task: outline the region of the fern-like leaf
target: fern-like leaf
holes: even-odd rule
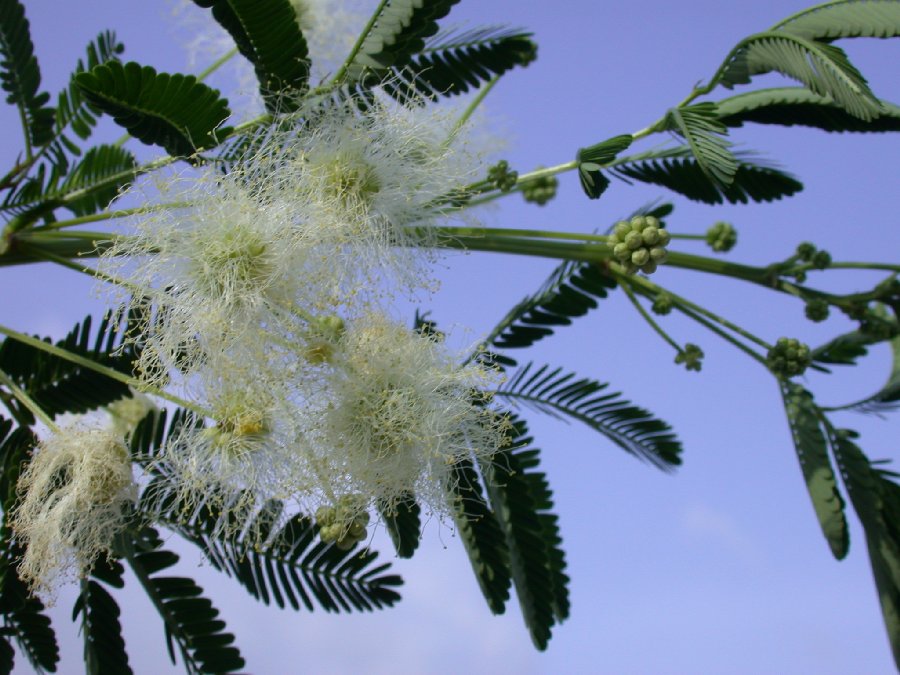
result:
[[[251,596],[265,604],[273,603],[282,608],[288,605],[299,611],[301,601],[308,611],[313,609],[312,598],[328,612],[372,611],[392,606],[401,599],[395,588],[403,583],[398,575],[384,574],[390,567],[389,563],[377,565],[378,552],[357,548],[345,551],[332,544],[324,544],[318,538],[318,527],[306,516],[294,515],[276,532],[272,532],[271,542],[258,551],[249,543],[222,540],[211,536],[215,520],[206,512],[188,523],[173,523],[172,527],[205,552],[212,565],[240,583]],[[253,538],[266,536],[259,519],[272,518],[272,514],[262,513],[250,527],[254,532]],[[271,505],[273,509],[280,511],[280,505]]]
[[[115,33],[105,30],[93,41],[88,44],[86,51],[86,60],[79,59],[68,86],[58,94],[53,139],[45,150],[52,168],[48,192],[68,173],[73,158],[81,156],[82,150],[77,143],[70,138],[69,132],[73,132],[78,139],[85,140],[90,136],[97,121],[95,113],[84,99],[75,81],[75,76],[107,61],[116,60],[124,50],[124,46],[116,38]]]
[[[729,62],[721,72],[719,82],[729,88],[735,85],[748,83],[752,76],[775,71],[800,82],[817,95],[830,98],[849,114],[868,122],[883,113],[881,103],[871,91],[864,77],[850,62],[844,52],[839,48],[829,44],[807,39],[781,31],[772,31],[751,36],[732,54]]]
[[[739,127],[748,122],[789,126],[799,125],[817,128],[829,132],[877,132],[900,131],[900,107],[882,100],[882,109],[878,115],[869,120],[863,120],[848,113],[830,98],[821,96],[801,87],[782,87],[752,91],[722,100],[717,103],[719,119],[728,127]]]
[[[399,502],[396,507],[379,509],[385,527],[391,539],[398,557],[403,558],[411,558],[420,543],[421,533],[421,508],[415,499],[414,495],[410,493],[406,500]]]
[[[568,577],[565,573],[566,564],[556,519],[549,511],[553,508],[552,493],[543,473],[537,471],[539,450],[527,447],[532,443],[525,422],[512,417],[511,446],[497,454],[489,466],[483,466],[487,491],[506,538],[512,575],[523,616],[534,644],[540,650],[546,649],[553,626],[569,617]]]
[[[877,470],[852,439],[856,434],[847,430],[836,430],[831,435],[831,445],[852,505],[864,528],[871,565],[885,624],[896,665],[900,668],[900,487],[884,473]]]
[[[17,0],[0,0],[0,77],[0,86],[7,94],[7,102],[18,106],[25,121],[25,132],[31,144],[35,146],[43,145],[52,138],[55,110],[45,105],[49,100],[49,93],[39,91],[41,79],[40,71],[30,34],[30,26],[25,14],[24,6]]]
[[[531,408],[559,419],[572,419],[580,421],[608,438],[631,454],[664,470],[670,470],[681,463],[680,455],[682,447],[668,424],[654,417],[649,411],[633,405],[617,392],[607,393],[608,384],[585,378],[577,378],[574,373],[566,373],[560,368],[551,369],[547,364],[535,369],[528,363],[517,371],[496,392],[496,396],[512,405]]]
[[[84,413],[131,395],[128,386],[111,378],[8,337],[0,346],[0,365],[35,401],[44,411],[53,416],[63,413]],[[130,323],[126,321],[119,324],[113,321],[113,314],[107,312],[96,331],[92,331],[92,321],[90,316],[74,327],[67,337],[55,344],[61,348],[127,374],[131,374],[135,353],[131,346],[118,349]],[[22,408],[20,412],[30,420],[32,415]]]
[[[62,198],[76,190],[85,192],[84,196],[74,200],[67,200],[64,205],[77,216],[89,215],[108,206],[118,194],[120,190],[132,180],[132,174],[137,165],[135,157],[129,150],[113,145],[102,144],[91,148],[70,172],[57,190],[57,194]]]
[[[737,157],[737,168],[729,185],[711,180],[698,161],[692,157],[669,156],[661,159],[630,161],[626,159],[612,170],[613,174],[626,181],[633,180],[662,186],[696,201],[708,204],[762,202],[769,202],[793,195],[802,190],[803,185],[791,175],[771,166],[753,162],[743,157]],[[685,150],[671,155],[687,154]]]
[[[112,595],[99,583],[92,579],[82,579],[81,584],[81,591],[73,609],[73,622],[81,618],[81,630],[84,643],[84,659],[86,672],[92,675],[130,675],[132,671],[129,664],[120,622],[120,609]],[[121,570],[121,565],[116,561],[114,564]]]
[[[810,40],[830,41],[842,38],[868,37],[887,38],[900,36],[900,5],[894,0],[838,0],[806,9],[773,26],[771,30],[782,30]]]
[[[218,127],[230,116],[226,100],[221,98],[218,92],[189,75],[158,73],[150,66],[141,66],[133,61],[123,64],[117,61],[110,61],[75,76],[75,80],[86,100],[105,113],[109,114],[134,137],[149,145],[159,145],[172,155],[188,157],[200,150],[217,144],[216,132],[226,135],[227,131]]]
[[[145,527],[128,547],[126,560],[164,622],[170,658],[177,663],[173,645],[177,645],[186,669],[192,673],[228,673],[244,668],[245,662],[236,646],[232,646],[235,636],[225,631],[225,622],[218,618],[219,613],[208,599],[202,596],[203,591],[191,578],[163,576],[159,573],[173,566],[179,559],[177,555],[162,548],[163,542],[153,528]]]
[[[569,325],[573,318],[582,316],[598,306],[597,299],[604,299],[617,284],[610,276],[603,273],[597,266],[581,262],[567,262],[556,267],[539,290],[516,305],[493,330],[486,341],[494,348],[499,350],[528,347],[543,338],[553,334],[555,326]],[[514,365],[514,361],[507,360],[507,364]]]
[[[470,460],[466,459],[456,462],[451,468],[451,474],[447,488],[454,508],[453,515],[459,536],[465,548],[481,591],[491,611],[495,614],[504,613],[512,581],[509,565],[509,549],[497,515],[485,499],[478,473]]]
[[[241,54],[254,65],[261,93],[270,112],[291,110],[293,100],[299,100],[297,94],[307,89],[310,65],[307,44],[297,20],[296,11],[289,0],[194,0],[197,5],[206,8],[211,8],[213,17],[232,37]]]
[[[666,120],[667,128],[681,136],[686,141],[687,146],[700,169],[714,185],[724,188],[731,186],[740,164],[730,150],[730,144],[726,139],[727,127],[718,119],[716,105],[710,101],[682,108],[673,108],[667,113]]]
[[[591,199],[598,199],[611,183],[601,170],[606,165],[613,161],[618,155],[629,147],[633,141],[633,136],[626,134],[608,139],[602,142],[579,150],[577,156],[580,183],[586,195]]]
[[[359,50],[354,56],[346,72],[354,82],[363,80],[372,73],[380,80],[393,68],[400,69],[409,63],[413,55],[420,53],[425,45],[425,40],[438,32],[437,21],[445,17],[459,0],[384,0],[370,22],[364,35]]]
[[[401,598],[394,588],[403,583],[398,575],[381,574],[390,568],[389,564],[377,565],[378,552],[356,548],[343,552],[335,545],[322,543],[318,536],[318,527],[310,518],[300,515],[282,516],[283,505],[277,502],[270,503],[247,521],[243,537],[224,538],[220,535],[219,516],[205,507],[188,512],[174,490],[163,465],[156,464],[157,478],[146,487],[141,497],[140,508],[183,536],[201,549],[214,567],[237,581],[258,601],[299,610],[302,605],[312,612],[315,601],[327,611],[369,611],[391,606]],[[132,436],[131,455],[144,458],[158,457],[167,439],[183,425],[195,423],[192,417],[178,411],[167,424],[167,412],[149,414],[138,426]]]
[[[846,555],[849,545],[849,536],[844,511],[844,501],[837,487],[834,472],[828,456],[828,445],[819,416],[819,412],[811,394],[802,387],[787,381],[782,381],[781,387],[785,408],[804,479],[823,533],[835,558],[842,559]]]
[[[518,66],[526,66],[535,59],[537,47],[531,39],[531,34],[518,31],[488,28],[458,33],[451,32],[437,35],[427,43],[423,51],[415,56],[401,68],[391,68],[391,75],[382,86],[388,94],[401,101],[418,100],[435,100],[442,96],[449,97],[465,93]]]

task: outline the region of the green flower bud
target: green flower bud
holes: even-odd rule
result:
[[[668,254],[667,250],[659,246],[655,246],[649,250],[649,254],[651,259],[658,264],[665,262]]]
[[[792,377],[802,374],[810,364],[812,360],[808,346],[793,338],[779,338],[776,343],[769,351],[767,355],[767,365],[774,374],[785,377]]]
[[[661,227],[659,219],[654,216],[650,215],[645,215],[644,220],[645,226],[659,228]]]
[[[657,270],[658,266],[656,262],[652,260],[650,260],[643,264],[640,268],[642,272],[649,275],[653,273]]]
[[[659,246],[666,246],[670,241],[670,235],[668,231],[664,229],[659,229],[658,232],[658,242],[657,242]]]
[[[829,315],[829,305],[827,301],[820,299],[812,299],[805,306],[805,314],[808,319],[815,322],[820,322],[826,320]]]
[[[704,355],[703,351],[696,345],[691,343],[687,343],[682,351],[675,356],[675,364],[684,364],[687,370],[700,371],[702,367],[702,359]]]
[[[635,265],[639,267],[647,263],[650,259],[650,255],[649,251],[645,248],[640,248],[632,252],[631,257],[631,262]]]
[[[635,232],[641,232],[647,225],[643,216],[635,216],[631,219],[630,224],[631,230]]]
[[[829,267],[832,261],[831,255],[827,251],[819,250],[813,256],[811,262],[812,267],[815,269],[823,270]]]
[[[660,315],[666,315],[670,313],[673,307],[674,303],[672,296],[666,293],[661,293],[655,297],[651,307],[653,312]]]
[[[624,243],[617,243],[613,249],[613,253],[614,257],[620,261],[624,261],[630,258],[631,252],[627,245]]]
[[[706,231],[706,243],[716,252],[726,252],[731,250],[737,242],[737,232],[731,224],[723,221],[718,221]]]
[[[657,243],[659,239],[659,229],[654,227],[645,227],[641,233],[642,237],[643,243],[649,246],[651,246]]]
[[[624,241],[624,239],[631,231],[631,227],[629,223],[625,221],[619,221],[614,227],[614,234],[620,241]]]
[[[796,254],[801,260],[810,261],[817,251],[815,245],[810,242],[804,242],[799,244],[796,250]]]
[[[640,232],[632,231],[625,237],[624,241],[630,250],[635,250],[641,247],[643,242]]]
[[[555,176],[545,176],[545,177],[534,179],[522,186],[521,192],[526,202],[534,203],[540,206],[544,205],[556,196],[559,182]]]

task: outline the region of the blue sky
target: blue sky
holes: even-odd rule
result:
[[[668,316],[664,325],[678,340],[699,343],[707,354],[702,373],[689,373],[672,363],[673,351],[649,330],[623,297],[615,297],[526,356],[605,381],[673,425],[685,445],[684,466],[673,475],[661,474],[584,429],[528,415],[556,500],[572,581],[572,612],[544,653],[534,652],[514,602],[500,618],[488,613],[453,530],[435,520],[427,524],[422,548],[412,561],[397,561],[379,536],[374,544],[407,580],[399,607],[375,614],[346,616],[287,612],[262,607],[184,548],[183,574],[195,575],[223,613],[254,673],[801,673],[894,672],[860,530],[851,514],[851,554],[841,563],[832,560],[803,485],[775,381],[755,363],[690,323]],[[463,0],[447,21],[471,26],[504,24],[532,30],[540,47],[538,62],[503,79],[485,102],[492,127],[509,140],[503,156],[520,171],[570,160],[579,147],[644,127],[711,74],[734,43],[807,5],[796,1],[735,2],[636,0],[625,4],[575,0],[553,3]],[[759,127],[736,130],[734,140],[779,162],[803,181],[807,189],[791,200],[746,207],[708,207],[656,189],[615,183],[597,203],[584,199],[574,175],[563,176],[558,200],[543,208],[524,206],[516,196],[483,216],[486,225],[576,231],[600,229],[656,197],[675,202],[670,230],[698,234],[718,219],[736,224],[741,238],[730,259],[763,265],[789,255],[800,241],[811,240],[841,260],[895,261],[899,245],[895,200],[900,150],[898,136],[827,135],[818,131]],[[47,88],[57,92],[87,41],[104,28],[114,28],[126,46],[125,57],[171,71],[185,66],[184,31],[174,31],[170,2],[142,2],[25,0]],[[488,330],[512,305],[541,284],[553,262],[473,253],[447,256],[439,265],[443,288],[424,304],[443,326],[467,327],[472,338]],[[803,320],[803,305],[767,291],[664,268],[658,281],[772,340],[786,334],[814,344],[851,326],[838,316],[818,326]],[[57,335],[99,305],[90,280],[45,266],[3,271],[2,322],[22,330]],[[180,672],[168,665],[161,624],[139,592],[119,593],[133,668],[138,672]],[[887,348],[877,349],[861,368],[805,380],[823,403],[843,403],[868,394],[887,378]],[[878,95],[896,102],[899,45],[878,39],[843,43]],[[863,432],[862,447],[873,458],[895,457],[896,421],[848,416],[837,421]],[[80,646],[69,618],[73,591],[66,589],[52,613],[64,647],[61,673],[81,672]],[[837,271],[822,283],[846,291],[868,286],[879,277]],[[3,158],[11,162],[21,143],[15,116],[4,110]],[[679,249],[706,254],[702,245]]]

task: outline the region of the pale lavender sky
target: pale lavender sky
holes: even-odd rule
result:
[[[775,383],[756,363],[687,322],[670,315],[663,325],[682,342],[698,342],[707,354],[702,373],[689,373],[671,363],[674,355],[619,295],[523,357],[558,364],[604,381],[673,424],[685,446],[684,466],[671,477],[641,464],[590,431],[527,415],[552,487],[568,556],[572,611],[544,654],[534,651],[513,600],[504,616],[492,617],[481,598],[464,553],[452,530],[434,520],[427,525],[421,550],[412,561],[397,561],[380,535],[373,544],[406,580],[398,607],[373,614],[341,616],[265,609],[186,550],[180,573],[196,576],[237,636],[250,673],[374,673],[885,673],[894,672],[860,529],[851,513],[851,553],[843,563],[832,560],[803,485]],[[534,31],[541,53],[531,68],[508,75],[490,95],[485,108],[510,143],[504,156],[520,171],[570,160],[578,147],[641,128],[684,97],[694,83],[711,75],[733,43],[808,5],[800,0],[737,1],[525,2],[463,0],[445,23],[517,25]],[[812,130],[753,127],[735,131],[734,141],[776,159],[805,182],[806,191],[787,201],[737,208],[696,205],[660,189],[614,184],[598,203],[585,200],[573,175],[563,177],[558,200],[543,208],[520,206],[518,196],[485,215],[488,225],[591,232],[659,196],[675,202],[672,231],[700,233],[719,218],[733,221],[741,237],[731,259],[761,265],[787,256],[801,240],[811,240],[843,259],[894,262],[900,246],[895,203],[900,145],[897,135],[828,135]],[[186,64],[183,34],[175,38],[170,2],[25,0],[47,88],[56,93],[87,41],[104,28],[114,28],[127,46],[125,57],[171,71]],[[476,337],[542,282],[554,263],[474,253],[448,256],[442,264],[443,289],[427,304],[442,325],[468,327]],[[851,326],[839,317],[817,326],[804,320],[802,304],[757,289],[664,268],[657,279],[772,341],[787,334],[815,344]],[[3,324],[57,336],[93,308],[90,281],[44,265],[4,272]],[[132,667],[139,673],[180,672],[168,664],[161,622],[138,591],[119,593]],[[887,375],[888,349],[879,348],[862,368],[805,380],[827,405],[855,400],[879,387]],[[898,42],[859,40],[842,42],[878,94],[897,103]],[[897,421],[846,416],[836,421],[863,431],[862,448],[873,458],[894,457]],[[75,589],[68,588],[51,613],[63,647],[62,673],[82,672],[81,647],[69,618]],[[21,143],[16,118],[5,111],[4,157],[11,162]],[[878,277],[832,273],[834,289],[854,290]],[[684,246],[679,249],[705,254],[708,248]],[[16,672],[30,672],[20,657]]]

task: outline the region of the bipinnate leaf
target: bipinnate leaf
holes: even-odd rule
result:
[[[225,631],[225,622],[219,619],[219,612],[207,598],[203,597],[203,591],[191,578],[166,576],[159,574],[176,564],[179,559],[177,555],[162,548],[163,543],[156,531],[149,527],[144,527],[133,540],[123,545],[126,560],[162,619],[171,660],[176,663],[175,647],[176,645],[188,672],[205,673],[228,673],[242,669],[245,663],[237,647],[233,646],[234,636]]]
[[[716,105],[710,102],[704,102],[685,107],[679,107],[669,110],[666,117],[666,127],[683,138],[702,172],[706,175],[710,182],[721,188],[726,188],[731,185],[739,167],[738,161],[730,149],[730,143],[726,140],[727,127],[718,119]]]
[[[411,492],[405,500],[392,507],[383,507],[379,509],[382,521],[391,539],[398,557],[403,558],[411,558],[420,543],[421,533],[421,523],[420,519],[421,509],[414,496]]]
[[[482,465],[488,495],[506,539],[509,555],[510,568],[524,619],[534,644],[540,650],[545,650],[551,637],[551,627],[567,619],[569,610],[568,589],[569,578],[565,573],[566,564],[556,517],[550,511],[553,507],[552,495],[544,473],[535,470],[539,463],[539,451],[530,447],[531,441],[524,421],[511,417],[510,446],[499,452],[489,465]]]
[[[0,82],[0,86],[7,94],[6,101],[19,107],[24,121],[26,135],[31,145],[40,146],[52,139],[55,111],[46,105],[50,98],[48,93],[39,91],[41,80],[40,71],[30,34],[30,26],[25,14],[25,7],[17,0],[0,0]]]
[[[0,367],[39,404],[45,412],[52,416],[67,413],[83,413],[111,403],[132,393],[125,383],[8,337],[0,345]],[[129,320],[117,323],[113,319],[114,313],[108,312],[94,331],[91,316],[75,326],[65,338],[57,342],[56,346],[126,374],[131,374],[136,353],[131,346],[121,346],[124,334],[135,325],[136,315],[132,315]],[[22,413],[30,420],[31,413],[23,409]]]
[[[127,149],[114,145],[101,144],[91,148],[75,165],[57,190],[57,194],[64,200],[65,206],[77,216],[89,215],[107,207],[119,194],[120,190],[133,180],[137,162],[133,154]],[[66,196],[77,191],[83,195],[73,199],[65,199]]]
[[[92,578],[81,580],[81,592],[76,601],[73,611],[73,620],[81,619],[80,625],[84,647],[84,655],[85,671],[91,675],[129,675],[134,671],[130,668],[120,620],[121,611],[113,596],[99,583]],[[121,568],[119,562],[112,563]]]
[[[512,581],[510,572],[509,551],[505,535],[495,512],[485,498],[479,475],[471,460],[466,459],[455,462],[450,468],[451,476],[447,487],[458,534],[466,550],[480,589],[491,611],[495,614],[504,613]]]
[[[581,262],[565,261],[554,269],[536,293],[525,298],[512,309],[491,332],[486,341],[493,349],[500,350],[529,347],[536,342],[553,334],[556,327],[568,325],[575,319],[598,307],[597,300],[606,298],[617,285],[614,279],[595,265]],[[514,361],[507,359],[509,365],[515,365]]]
[[[516,371],[494,394],[497,398],[512,405],[530,408],[560,419],[579,421],[601,434],[631,454],[667,472],[681,463],[681,445],[667,423],[654,417],[649,411],[633,405],[618,392],[608,392],[608,384],[585,378],[578,378],[574,373],[545,365],[535,368],[529,363]]]
[[[803,185],[792,175],[772,166],[752,161],[748,158],[737,156],[737,168],[728,186],[710,179],[709,173],[704,172],[699,162],[685,148],[682,152],[673,152],[664,158],[621,162],[611,169],[612,174],[627,182],[636,181],[663,186],[692,200],[709,204],[761,202],[769,202],[795,194],[803,189]]]
[[[301,31],[296,11],[291,0],[194,0],[197,5],[206,8],[211,8],[213,17],[232,36],[238,49],[254,66],[261,93],[270,112],[289,111],[296,109],[299,96],[308,86],[310,64],[306,40]]]
[[[459,0],[384,0],[379,6],[363,34],[360,48],[348,65],[347,73],[352,80],[358,81],[370,74],[382,79],[391,68],[401,68],[409,62],[413,55],[421,52],[425,44],[425,39],[438,33],[437,21],[445,17]]]
[[[584,193],[591,199],[598,199],[610,184],[609,180],[603,173],[601,169],[616,158],[616,156],[628,148],[634,140],[628,133],[610,138],[600,143],[580,149],[577,154],[579,177]]]
[[[868,121],[878,117],[882,112],[881,102],[872,92],[863,76],[850,61],[841,49],[833,45],[800,37],[784,31],[770,31],[748,37],[732,52],[727,63],[719,73],[718,83],[729,88],[736,85],[749,83],[753,76],[775,71],[798,81],[815,94],[829,98],[849,114],[864,121]]]
[[[895,0],[837,0],[816,5],[797,13],[773,26],[770,30],[782,30],[804,38],[822,41],[829,41],[844,38],[869,37],[878,38],[887,38],[900,36],[900,4]]]
[[[792,435],[804,479],[823,533],[835,558],[840,559],[845,558],[849,545],[849,535],[844,512],[844,501],[837,488],[835,476],[828,454],[828,442],[823,430],[818,411],[811,394],[802,387],[787,381],[781,381],[781,390]]]
[[[109,61],[74,77],[86,100],[103,112],[112,116],[116,122],[136,138],[147,144],[160,146],[173,156],[190,157],[200,150],[218,144],[217,136],[222,137],[228,132],[220,126],[230,115],[226,100],[221,98],[218,92],[189,75],[158,73],[155,69],[132,62],[123,64],[117,61]]]
[[[883,101],[878,115],[866,121],[850,114],[829,97],[816,94],[802,87],[780,87],[752,91],[722,100],[717,103],[719,119],[728,127],[739,127],[748,122],[788,126],[801,125],[820,129],[829,132],[879,132],[900,131],[900,107]]]
[[[401,101],[431,100],[463,94],[516,67],[525,67],[536,58],[537,45],[531,40],[531,33],[493,28],[460,32],[450,32],[438,34],[428,41],[421,53],[415,55],[402,67],[391,67],[391,76],[381,84],[388,94]]]
[[[267,503],[254,514],[251,506],[245,522],[242,515],[241,536],[226,536],[221,533],[221,517],[237,518],[234,513],[225,516],[206,507],[189,509],[179,498],[166,463],[158,461],[152,466],[155,477],[142,492],[139,508],[201,549],[212,566],[235,580],[253,597],[263,603],[312,611],[316,604],[328,612],[372,611],[392,606],[401,599],[396,589],[404,583],[397,574],[388,574],[390,563],[380,563],[377,552],[362,544],[344,551],[334,544],[320,541],[318,524],[303,514],[284,514],[284,504],[274,500]],[[166,440],[185,426],[200,425],[200,420],[180,409],[171,415],[163,410],[148,415],[136,428],[131,437],[131,453],[136,456],[160,459]],[[234,499],[253,503],[253,499],[239,493]]]
[[[852,505],[859,518],[865,532],[870,561],[885,625],[896,665],[900,669],[900,488],[888,472],[878,470],[852,440],[857,435],[849,430],[831,430],[831,445]]]

